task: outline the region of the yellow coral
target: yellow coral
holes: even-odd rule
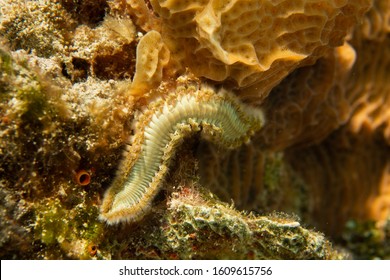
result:
[[[358,18],[369,8],[370,0],[350,1],[342,1],[338,0],[328,1],[306,1],[244,0],[219,1],[211,0],[185,1],[171,0],[162,1],[152,0],[151,3],[156,12],[163,18],[162,36],[172,53],[174,59],[179,67],[189,66],[192,71],[198,76],[203,76],[215,81],[234,80],[239,87],[255,86],[255,97],[249,96],[243,92],[244,97],[258,103],[272,88],[297,67],[311,63],[329,48],[342,45],[345,37]]]
[[[263,145],[273,150],[281,150],[287,147],[298,146],[307,146],[321,141],[337,128],[346,122],[350,116],[352,109],[348,100],[348,96],[347,89],[345,85],[350,76],[350,72],[355,62],[356,54],[353,48],[347,43],[342,46],[331,50],[316,62],[315,66],[307,66],[296,70],[287,77],[276,87],[271,92],[268,98],[264,101],[263,106],[266,111],[268,122],[264,129],[259,136]]]
[[[390,31],[390,20],[389,22],[390,14],[390,2],[387,0],[373,0],[373,5],[370,10],[366,13],[364,19],[363,17],[362,31],[364,38],[371,39],[381,39],[385,38]]]
[[[337,75],[337,79],[331,83],[335,85],[340,81],[343,88],[338,97],[330,95],[326,99],[333,101],[344,99],[349,108],[345,124],[335,131],[320,144],[303,150],[293,150],[289,152],[289,159],[296,170],[304,180],[310,190],[309,199],[310,203],[309,208],[310,215],[318,227],[327,233],[336,235],[342,232],[347,221],[352,219],[360,221],[375,221],[378,227],[386,222],[390,213],[390,152],[389,148],[390,140],[390,93],[389,72],[390,62],[388,21],[390,9],[389,0],[379,0],[374,2],[372,9],[366,14],[362,27],[356,29],[350,42],[356,53],[356,60],[346,75]],[[324,124],[329,124],[332,112],[321,112],[329,118]],[[343,53],[345,58],[351,56],[351,52]]]
[[[169,60],[169,52],[162,40],[161,36],[159,32],[153,30],[149,32],[144,36],[143,36],[138,45],[137,49],[136,70],[130,90],[130,94],[137,96],[144,94],[147,90],[161,82],[163,74],[163,67],[166,66]]]

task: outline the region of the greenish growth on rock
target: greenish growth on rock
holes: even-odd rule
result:
[[[258,206],[255,210],[264,213],[272,212],[275,208],[286,213],[297,214],[302,218],[306,213],[307,193],[307,189],[300,177],[295,174],[290,165],[285,161],[285,152],[266,152],[264,155],[264,175],[262,178],[263,187],[259,195]]]
[[[81,157],[75,150],[76,144],[80,143],[82,138],[76,136],[83,124],[75,122],[71,111],[62,99],[64,91],[50,81],[38,70],[30,66],[27,55],[23,52],[10,53],[0,47],[0,171],[2,182],[0,190],[0,200],[5,202],[0,204],[0,209],[3,214],[0,220],[0,228],[7,233],[1,240],[1,256],[8,258],[13,255],[25,258],[84,258],[91,257],[86,248],[101,237],[102,224],[97,221],[98,211],[96,189],[87,191],[73,181],[73,175],[79,167]]]
[[[15,1],[5,0],[6,3],[3,7],[3,15],[0,19],[0,35],[6,38],[10,42],[13,50],[22,49],[28,51],[35,50],[38,55],[44,57],[49,57],[62,50],[67,44],[70,36],[70,32],[75,26],[74,22],[61,5],[48,0],[32,1]]]
[[[197,198],[199,204],[186,203],[182,203],[179,197],[174,197],[171,202],[170,211],[166,218],[169,225],[167,229],[163,231],[163,236],[166,241],[167,250],[178,255],[179,259],[208,258],[241,258],[247,253],[246,242],[252,238],[252,233],[244,216],[242,216],[235,210],[224,204],[216,204],[204,201],[200,202],[201,197]]]
[[[341,242],[353,255],[357,259],[390,259],[390,217],[384,225],[379,226],[375,221],[369,221],[361,222],[354,220],[349,220],[346,224],[345,229],[342,235]]]
[[[0,50],[0,73],[2,73],[2,77],[4,75],[11,75],[12,73],[12,59],[10,55],[5,51],[1,49]]]
[[[11,54],[0,48],[0,79],[1,101],[8,103],[9,108],[2,104],[3,110],[8,109],[9,114],[16,118],[24,118],[28,121],[35,119],[42,121],[46,119],[52,120],[57,117],[62,118],[68,118],[69,112],[64,103],[60,98],[62,91],[53,85],[40,74],[38,70],[29,68],[27,64],[27,60],[21,53],[17,59],[12,58]]]
[[[103,236],[104,228],[104,224],[98,221],[98,211],[97,207],[87,204],[84,200],[71,209],[67,209],[58,197],[57,199],[48,199],[35,206],[36,222],[34,229],[34,237],[37,242],[43,243],[44,247],[41,251],[42,257],[46,258],[50,258],[50,254],[55,254],[64,258],[86,259],[95,257],[94,253],[89,252],[89,246],[100,243]],[[85,198],[85,193],[80,197]]]
[[[41,67],[39,63],[55,65],[55,60],[47,59],[42,60],[23,51],[11,52],[0,46],[0,172],[1,176],[0,193],[0,231],[2,235],[0,239],[0,257],[4,258],[51,259],[110,258],[110,251],[97,249],[106,226],[98,220],[98,209],[103,189],[101,185],[108,181],[115,167],[112,163],[118,160],[121,154],[120,145],[122,138],[116,137],[123,129],[122,107],[113,109],[105,105],[111,101],[109,95],[94,99],[95,105],[84,111],[78,108],[88,108],[86,99],[70,93],[69,84],[59,76],[54,81],[50,79],[52,73]],[[91,177],[91,183],[87,186],[78,185],[75,175],[81,169],[87,170]],[[82,93],[89,90],[96,94],[97,89],[102,90],[100,84],[89,86],[82,85],[73,90]],[[112,92],[114,87],[108,87]],[[128,139],[124,133],[123,139]]]
[[[276,154],[271,154],[267,157],[265,161],[264,174],[264,182],[265,188],[272,192],[273,191],[280,188],[281,182],[281,181],[285,175],[285,166],[284,168],[285,163],[283,161],[283,153],[274,153]]]
[[[47,208],[38,208],[38,212],[37,223],[34,229],[36,237],[41,240],[41,242],[47,245],[53,245],[59,240],[64,239],[64,233],[67,227],[65,217],[65,210],[55,204],[50,207],[48,204]]]
[[[337,252],[332,249],[330,244],[322,234],[303,228],[295,218],[288,216],[281,215],[263,216],[249,215],[239,212],[228,205],[220,203],[207,204],[207,197],[195,196],[190,195],[174,197],[170,203],[170,214],[167,219],[171,227],[164,233],[167,238],[168,244],[172,244],[171,249],[176,250],[181,258],[204,258],[253,259],[331,259],[340,257]],[[177,244],[177,240],[182,241]]]
[[[12,65],[12,59],[10,55],[5,51],[0,48],[0,98],[0,102],[4,102],[7,100],[7,96],[8,95],[4,94],[10,90],[9,85],[10,87],[9,82],[11,76],[12,78],[12,70],[13,72]]]
[[[27,66],[27,59],[20,53],[15,58],[4,50],[0,50],[0,70],[0,83],[1,95],[0,110],[1,118],[0,127],[2,132],[0,136],[1,163],[0,167],[8,174],[14,174],[13,181],[17,189],[21,182],[17,183],[17,180],[31,175],[35,176],[44,173],[50,173],[53,167],[51,163],[64,140],[63,129],[70,116],[70,112],[65,103],[61,100],[62,90],[48,81],[38,71]]]
[[[320,233],[302,227],[296,218],[287,215],[277,214],[262,216],[240,212],[236,210],[230,205],[220,202],[214,198],[212,194],[205,191],[199,191],[191,187],[184,187],[178,192],[173,193],[168,203],[168,208],[158,221],[146,221],[144,227],[135,231],[129,244],[121,246],[131,248],[121,254],[127,258],[166,259],[341,259],[346,256],[333,249],[331,243]]]
[[[283,207],[279,207],[283,204],[287,205],[291,205],[290,201],[291,197],[286,197],[286,189],[289,188],[289,192],[296,190],[288,186],[287,180],[291,180],[291,174],[287,173],[287,169],[286,164],[284,161],[284,154],[281,152],[276,152],[274,153],[265,153],[264,160],[264,174],[262,182],[263,186],[261,195],[259,201],[261,206],[258,210],[266,212],[272,211],[274,209],[281,209],[288,210]],[[287,201],[289,203],[282,203]]]

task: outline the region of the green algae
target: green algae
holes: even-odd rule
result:
[[[127,258],[156,259],[340,259],[345,258],[344,254],[334,249],[331,244],[321,233],[303,228],[295,217],[282,214],[263,216],[237,211],[231,205],[218,201],[210,192],[204,191],[198,185],[197,189],[184,187],[178,192],[173,193],[168,203],[168,209],[155,218],[151,217],[142,227],[134,231],[122,246],[127,248],[126,252],[121,252],[121,256]],[[121,251],[119,246],[115,251]]]
[[[34,234],[35,240],[41,242],[47,246],[46,251],[57,251],[62,253],[66,258],[80,258],[84,259],[93,257],[88,253],[88,245],[100,243],[103,236],[104,225],[98,219],[98,208],[82,203],[71,209],[66,209],[63,204],[59,199],[47,199],[49,200],[35,206],[36,218],[36,224],[34,228]]]
[[[13,62],[10,54],[5,51],[1,49],[0,50],[0,72],[2,76],[4,75],[8,75],[12,74],[13,66],[12,68]]]
[[[68,115],[66,105],[60,100],[61,90],[57,87],[52,86],[49,81],[39,74],[38,70],[29,68],[25,59],[21,58],[16,61],[12,59],[11,55],[4,50],[0,48],[0,68],[1,72],[0,80],[1,98],[3,110],[8,111],[13,118],[28,122],[38,121],[42,123],[47,122],[52,122],[56,118],[66,118]],[[6,108],[6,101],[12,108]]]
[[[265,188],[271,192],[273,192],[278,189],[280,188],[281,182],[282,181],[285,175],[283,158],[283,154],[282,153],[278,153],[274,155],[270,155],[268,158],[267,156],[264,169],[264,182]]]
[[[351,251],[356,259],[390,259],[390,218],[380,227],[375,221],[364,221],[350,220],[347,222],[340,241],[347,248]]]
[[[85,249],[88,245],[98,241],[102,233],[102,223],[97,221],[98,209],[93,200],[87,198],[87,192],[76,187],[72,181],[66,180],[65,174],[72,175],[71,171],[77,168],[77,158],[72,158],[68,144],[72,131],[68,129],[70,122],[70,114],[69,110],[61,98],[63,91],[53,84],[36,69],[29,67],[26,56],[20,54],[14,58],[5,49],[0,49],[0,82],[1,96],[0,111],[1,115],[0,154],[1,161],[0,168],[4,182],[2,186],[1,193],[7,194],[11,192],[14,206],[24,202],[20,210],[24,215],[19,214],[14,217],[15,233],[23,231],[34,233],[26,238],[21,248],[38,258],[85,258],[89,256]],[[34,247],[27,244],[42,244],[39,250],[30,252]],[[0,225],[5,228],[11,223],[3,220]],[[7,204],[2,206],[5,211],[9,211]],[[10,235],[7,243],[14,237]]]

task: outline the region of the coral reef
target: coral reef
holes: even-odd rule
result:
[[[347,106],[348,118],[338,129],[334,131],[323,141],[317,145],[301,149],[290,151],[289,160],[310,187],[313,204],[309,207],[315,220],[329,233],[336,235],[341,233],[345,224],[350,220],[365,221],[376,221],[376,225],[382,228],[390,213],[390,203],[389,196],[390,188],[389,109],[390,101],[388,77],[389,57],[389,29],[386,22],[389,12],[389,1],[375,1],[373,8],[366,14],[364,23],[360,29],[356,29],[350,42],[356,52],[356,61],[343,85],[343,98]],[[324,228],[325,220],[328,225]],[[321,165],[312,163],[321,162]]]
[[[192,1],[170,0],[54,0],[22,1],[0,0],[0,258],[5,259],[19,258],[30,259],[297,259],[390,258],[390,157],[389,30],[390,4],[388,0],[262,0],[202,0]],[[135,174],[141,169],[153,178],[135,192],[148,194],[137,219],[122,219],[113,226],[100,219],[111,207],[109,198],[127,187],[123,175]],[[224,137],[231,134],[241,140],[228,142]],[[236,123],[237,133],[229,132],[230,123]],[[158,165],[145,163],[151,156]],[[255,111],[262,112],[261,117],[253,117]]]
[[[304,190],[301,189],[299,179],[290,175],[291,171],[289,166],[286,164],[283,153],[267,153],[252,143],[250,143],[234,150],[229,150],[221,148],[206,142],[202,142],[197,149],[197,154],[199,162],[199,167],[200,181],[203,186],[207,186],[215,194],[221,199],[228,202],[232,201],[238,209],[254,210],[265,213],[278,209],[287,213],[298,212],[302,201],[296,200],[296,197],[304,198]],[[244,164],[245,168],[241,168]]]
[[[369,7],[370,1],[242,1],[238,0],[228,1],[164,1],[150,0],[153,8],[163,21],[162,35],[172,53],[173,58],[180,68],[188,67],[198,76],[203,76],[215,81],[233,80],[238,87],[246,89],[240,90],[240,96],[246,101],[260,104],[273,87],[296,68],[311,64],[331,48],[342,45],[343,41],[349,30]]]
[[[169,212],[163,215],[163,220],[159,223],[161,228],[152,235],[136,234],[129,247],[135,248],[126,252],[126,258],[177,259],[308,259],[336,259],[346,257],[333,249],[329,243],[322,234],[302,228],[296,218],[280,215],[258,216],[242,214],[227,204],[216,201],[211,194],[193,187],[184,187],[179,191],[172,194],[167,204]],[[141,247],[135,244],[143,244]]]
[[[293,72],[276,87],[272,91],[269,97],[265,101],[263,105],[266,113],[268,121],[260,136],[262,145],[271,150],[282,150],[288,147],[295,146],[308,146],[312,144],[318,143],[324,139],[333,131],[339,127],[348,120],[352,107],[346,95],[347,90],[345,86],[350,72],[355,60],[355,51],[347,42],[344,45],[336,48],[323,55],[316,63],[314,68],[310,66],[300,68]],[[324,82],[318,83],[319,79]]]

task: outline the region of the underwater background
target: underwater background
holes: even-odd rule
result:
[[[0,259],[390,259],[390,0],[196,0],[192,1],[170,0],[0,0]]]

